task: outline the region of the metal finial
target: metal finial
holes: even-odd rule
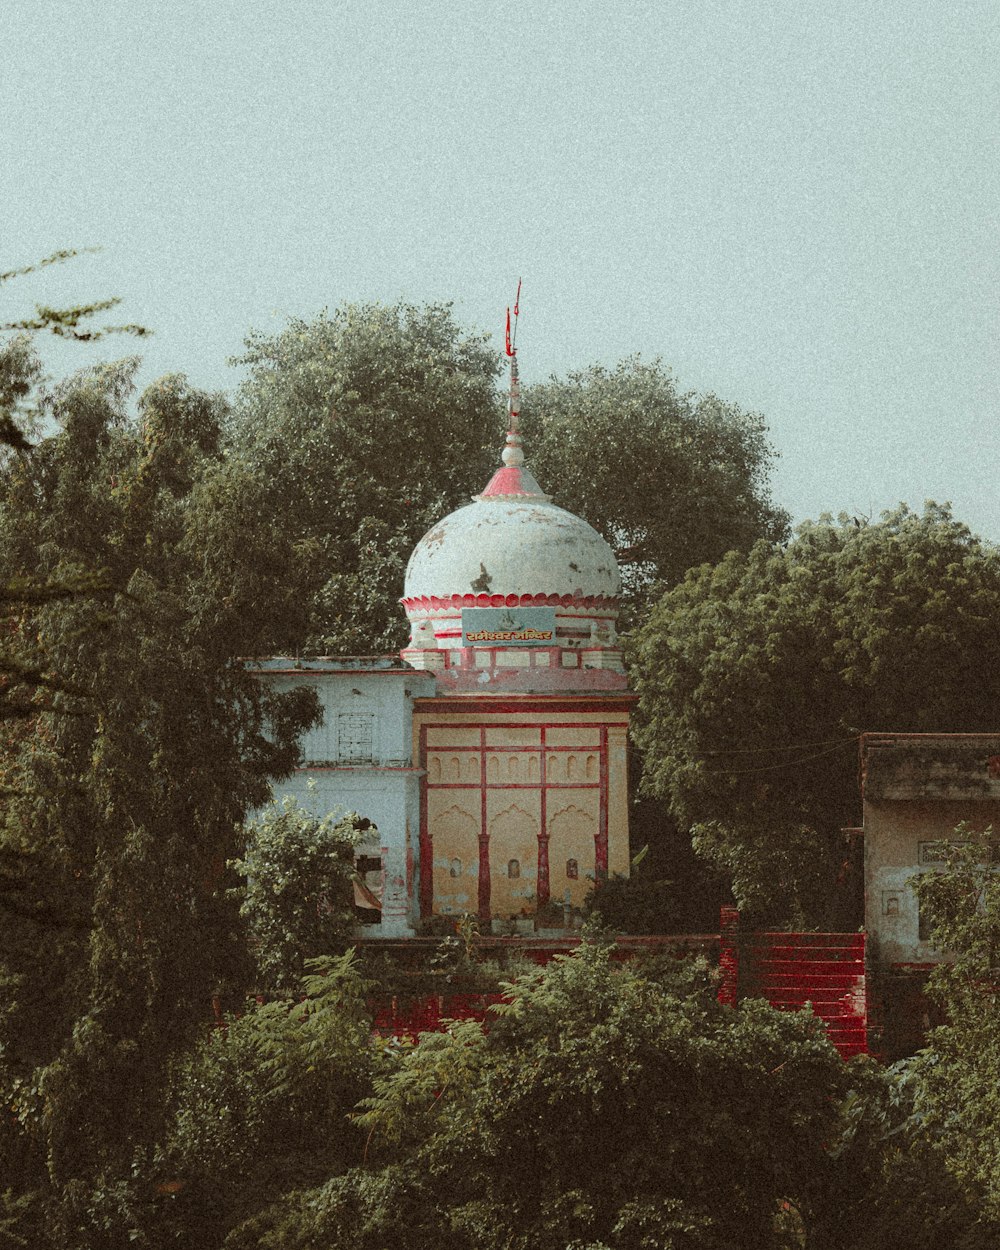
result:
[[[508,430],[505,449],[502,455],[503,464],[510,466],[520,466],[524,464],[524,457],[522,452],[519,426],[520,406],[520,391],[516,349],[516,340],[521,282],[519,278],[513,309],[513,328],[510,306],[507,311],[505,342],[506,353],[510,360],[510,381],[508,407]]]
[[[547,503],[551,500],[541,489],[535,478],[525,466],[519,427],[520,403],[519,377],[516,353],[516,335],[521,283],[519,279],[513,310],[513,327],[511,320],[511,308],[507,309],[505,345],[510,365],[509,421],[505,447],[502,453],[502,467],[497,469],[484,491],[473,498],[477,500],[500,501],[531,501],[535,503]]]

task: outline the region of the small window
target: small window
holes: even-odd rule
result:
[[[456,878],[462,875],[462,860],[455,858],[451,860],[449,868],[449,876],[452,878]]]
[[[370,713],[359,713],[351,712],[338,714],[337,727],[337,757],[341,762],[352,763],[371,763],[373,759],[373,729],[374,715]]]
[[[508,879],[520,878],[520,865],[518,859],[511,859],[508,863]]]
[[[356,861],[356,868],[359,873],[363,875],[369,873],[376,872],[380,873],[382,868],[381,856],[360,855]]]
[[[579,871],[578,860],[571,858],[566,861],[566,875],[568,879],[575,880],[579,879]]]

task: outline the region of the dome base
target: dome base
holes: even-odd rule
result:
[[[437,680],[437,690],[440,695],[474,692],[480,694],[574,693],[601,690],[626,690],[627,682],[621,649],[615,647],[548,647],[494,648],[487,647],[407,648],[400,652],[401,658],[414,668],[433,671]]]

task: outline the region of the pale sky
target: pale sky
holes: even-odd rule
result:
[[[636,353],[664,358],[684,390],[709,391],[765,416],[779,457],[772,493],[799,520],[825,511],[875,514],[899,501],[951,500],[958,518],[1000,542],[997,223],[1000,194],[1000,7],[995,0],[683,0],[597,2],[336,0],[256,4],[249,0],[4,0],[0,9],[0,271],[67,246],[101,245],[103,252],[3,287],[0,320],[30,311],[30,304],[122,295],[121,318],[148,324],[154,339],[45,352],[52,372],[139,349],[143,380],[178,370],[204,388],[233,390],[241,375],[227,363],[251,328],[270,331],[346,300],[453,300],[461,323],[498,334],[519,275],[524,279],[518,353],[526,383]]]

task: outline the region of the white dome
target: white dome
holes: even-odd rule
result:
[[[413,551],[405,575],[404,602],[466,600],[467,596],[480,603],[516,596],[518,602],[617,600],[621,590],[620,574],[612,549],[586,521],[550,503],[540,491],[490,492],[497,478],[480,498],[443,519],[426,534]],[[512,469],[503,469],[496,476],[509,475]],[[521,469],[521,482],[531,476]]]
[[[586,521],[551,503],[525,465],[518,425],[519,404],[516,359],[511,360],[510,423],[502,463],[482,494],[435,525],[416,546],[407,565],[402,602],[411,626],[411,638],[400,655],[415,668],[432,669],[438,674],[439,693],[625,689],[627,684],[615,631],[621,588],[620,572],[610,546]],[[529,645],[526,636],[492,644],[504,634],[466,633],[466,609],[546,609],[524,628],[541,630]]]

